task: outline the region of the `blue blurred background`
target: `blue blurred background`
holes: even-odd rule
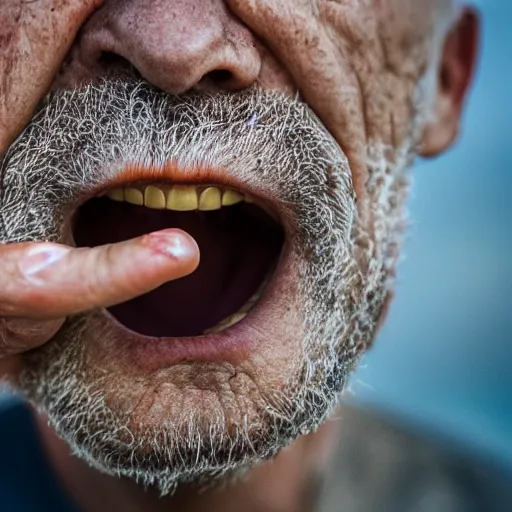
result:
[[[391,410],[423,428],[439,432],[498,458],[512,466],[512,171],[512,2],[508,0],[482,0],[475,2],[483,15],[483,45],[480,65],[466,114],[461,140],[453,150],[438,160],[418,162],[414,171],[414,188],[410,203],[411,221],[399,274],[396,298],[388,320],[373,349],[365,358],[360,369],[352,379],[351,388],[357,402]]]

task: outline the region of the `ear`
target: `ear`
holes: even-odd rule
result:
[[[470,8],[463,8],[457,22],[450,32],[446,40],[438,74],[438,89],[434,104],[432,117],[425,126],[419,150],[420,155],[426,157],[436,156],[451,146],[456,139],[459,133],[460,120],[468,90],[471,83],[476,65],[479,42],[479,30],[480,24],[478,12]]]

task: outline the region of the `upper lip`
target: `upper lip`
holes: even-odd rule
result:
[[[256,189],[251,185],[236,177],[226,169],[199,165],[192,168],[184,168],[173,162],[169,162],[162,166],[134,164],[125,165],[111,178],[96,185],[90,189],[73,204],[73,212],[90,199],[100,196],[114,188],[124,187],[132,185],[158,183],[188,185],[210,185],[228,188],[244,193],[250,194],[253,198],[255,203],[265,211],[286,229],[287,221],[284,210],[279,201],[272,197],[263,189]]]

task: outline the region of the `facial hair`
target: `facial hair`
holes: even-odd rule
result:
[[[386,299],[397,256],[397,246],[403,218],[407,168],[412,157],[413,138],[398,152],[374,143],[368,151],[368,202],[373,220],[371,232],[357,219],[349,166],[345,154],[304,102],[254,88],[240,93],[192,94],[172,98],[141,82],[116,80],[50,95],[27,129],[14,143],[1,164],[0,242],[43,241],[70,242],[69,212],[72,205],[99,184],[113,177],[118,169],[129,164],[158,167],[172,161],[185,170],[201,166],[227,169],[244,183],[273,197],[292,221],[291,240],[300,260],[295,291],[303,305],[303,363],[284,390],[266,389],[247,411],[241,410],[236,428],[228,428],[229,420],[221,407],[205,419],[198,409],[155,426],[139,425],[136,432],[130,424],[129,411],[121,410],[108,401],[105,390],[113,385],[108,376],[98,376],[89,365],[87,346],[82,341],[94,317],[94,312],[70,318],[55,338],[42,347],[24,355],[25,368],[18,386],[78,455],[104,473],[132,478],[143,485],[156,487],[163,495],[173,491],[178,484],[211,482],[268,459],[299,436],[314,431],[332,411],[352,369],[371,340]]]

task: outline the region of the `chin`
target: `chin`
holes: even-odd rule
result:
[[[256,89],[234,94],[168,96],[140,82],[111,81],[70,92],[53,93],[2,162],[6,192],[1,206],[6,220],[0,227],[0,241],[55,241],[80,247],[113,243],[164,228],[180,228],[194,236],[201,250],[201,264],[195,273],[127,303],[69,318],[59,333],[45,346],[25,354],[19,387],[78,455],[103,472],[131,478],[168,494],[180,484],[216,481],[266,460],[300,436],[313,431],[329,416],[355,365],[370,342],[388,296],[404,195],[403,165],[395,164],[394,182],[375,179],[374,200],[384,210],[372,212],[386,221],[368,230],[358,222],[349,164],[345,155],[308,107],[298,100]],[[393,177],[383,156],[374,172]],[[56,173],[45,172],[51,164]]]

